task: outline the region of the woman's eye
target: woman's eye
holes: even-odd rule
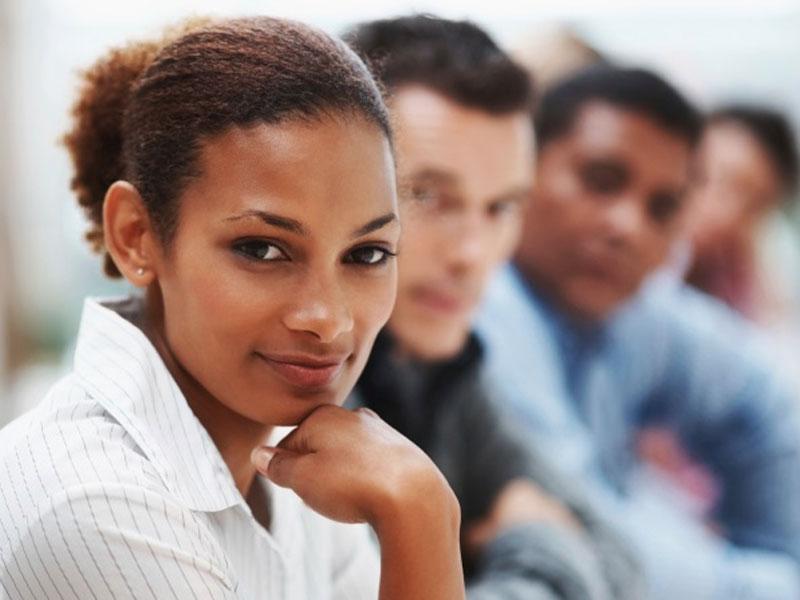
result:
[[[260,261],[273,261],[286,260],[287,256],[279,247],[269,242],[256,240],[250,240],[237,243],[233,246],[235,251],[249,259]]]
[[[396,255],[383,248],[377,247],[363,247],[351,251],[346,260],[346,262],[369,266],[373,266],[381,264],[387,261],[391,257]]]

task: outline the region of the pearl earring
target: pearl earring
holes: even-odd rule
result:
[[[136,270],[136,274],[141,277],[142,276],[145,274],[145,269],[142,267],[140,267]]]

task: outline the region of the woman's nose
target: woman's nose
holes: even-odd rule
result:
[[[284,324],[289,330],[307,332],[316,337],[320,342],[327,343],[333,342],[339,336],[352,330],[353,326],[353,318],[346,291],[342,287],[341,283],[334,276],[325,278],[315,277],[309,277],[308,283],[298,290],[296,298],[284,318]]]

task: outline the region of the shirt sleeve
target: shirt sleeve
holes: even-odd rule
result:
[[[194,598],[233,600],[239,598],[222,556],[211,536],[189,511],[152,491],[122,484],[93,484],[67,489],[38,511],[38,516],[18,525],[22,530],[17,543],[1,557],[3,566],[0,582],[10,599],[147,599],[160,600]]]
[[[651,598],[706,600],[749,600],[799,598],[800,526],[800,435],[797,424],[798,402],[757,347],[753,335],[744,333],[745,324],[692,290],[660,290],[638,298],[612,327],[612,342],[602,355],[604,378],[589,397],[571,397],[565,386],[576,374],[564,375],[565,362],[552,351],[559,346],[557,323],[550,322],[552,331],[540,323],[550,318],[523,292],[502,281],[498,289],[507,301],[497,301],[484,326],[495,383],[507,393],[506,404],[517,409],[516,419],[547,444],[541,447],[561,467],[591,486],[592,500],[632,544],[645,569]],[[630,446],[638,423],[652,419],[678,433],[685,449],[714,472],[723,489],[715,516],[722,535],[713,534],[695,519],[664,503],[650,506],[647,500],[624,490],[628,467],[636,462]]]
[[[734,546],[729,542],[706,529],[702,524],[660,499],[638,495],[614,505],[619,526],[625,530],[646,571],[650,597],[655,599],[688,598],[699,600],[729,599],[746,600],[773,600],[798,598],[797,577],[795,562],[786,554]]]
[[[543,523],[536,523],[512,528],[502,533],[484,548],[478,567],[477,575],[467,588],[467,600],[560,600],[613,599],[611,592],[602,575],[602,569],[595,555],[579,533]]]
[[[461,425],[462,439],[467,448],[462,504],[465,524],[484,515],[502,489],[514,479],[527,479],[570,508],[583,527],[583,532],[578,535],[558,527],[542,525],[514,528],[485,548],[473,583],[468,588],[470,600],[504,598],[502,590],[514,588],[519,596],[537,598],[549,587],[552,598],[624,599],[640,597],[643,583],[639,566],[629,551],[624,540],[590,506],[581,488],[571,484],[549,465],[533,443],[525,438],[499,403],[488,393],[475,394],[474,390],[471,400],[461,404],[464,420]]]
[[[665,562],[693,559],[690,572],[707,572],[709,593],[695,597],[756,599],[800,597],[800,436],[797,398],[770,361],[762,339],[731,313],[707,300],[687,291],[681,297],[680,311],[664,324],[651,341],[663,351],[663,370],[656,373],[655,392],[645,398],[644,417],[668,423],[692,457],[710,469],[722,489],[713,516],[723,536],[710,535],[703,526],[671,514],[667,507],[626,506],[630,519],[639,514],[640,524],[651,523],[654,530],[663,532],[655,536]],[[684,543],[677,546],[669,542],[682,532]],[[688,543],[693,548],[688,557],[684,549]]]

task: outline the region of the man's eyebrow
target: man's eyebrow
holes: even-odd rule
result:
[[[412,191],[415,186],[432,186],[437,187],[442,191],[448,191],[457,195],[460,193],[460,180],[457,175],[444,169],[433,167],[423,167],[405,175],[398,179],[398,189],[400,197],[407,198],[412,196]]]
[[[363,236],[380,229],[390,223],[398,221],[398,216],[393,212],[391,212],[374,219],[353,231],[352,236],[354,238]]]
[[[302,236],[308,235],[302,224],[297,220],[282,216],[262,210],[251,209],[239,214],[224,219],[224,221],[235,221],[246,218],[257,218],[265,223]]]
[[[452,173],[438,168],[426,167],[410,173],[405,179],[409,182],[414,181],[430,181],[436,183],[456,186],[458,183],[458,177]]]
[[[521,202],[527,200],[532,192],[532,185],[527,185],[512,189],[493,197],[490,201],[494,203],[499,202]]]

